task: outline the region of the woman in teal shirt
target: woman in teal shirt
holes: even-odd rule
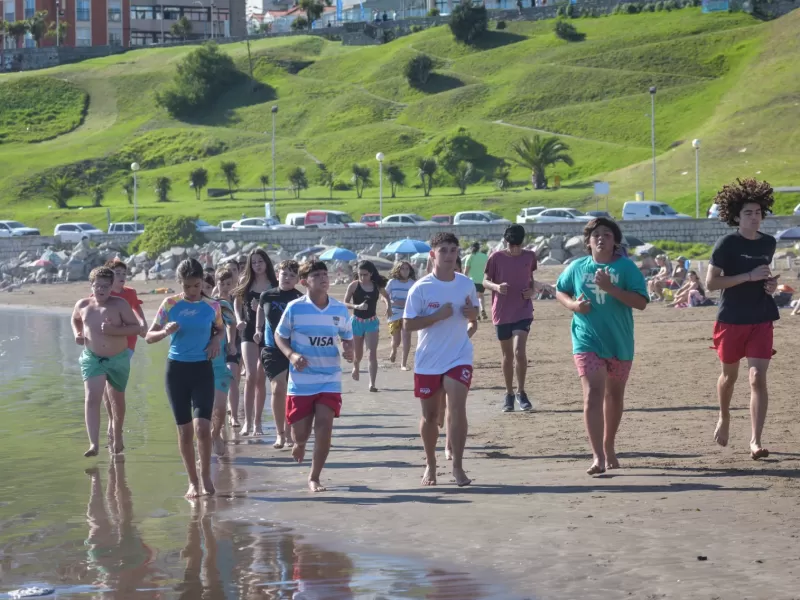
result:
[[[584,399],[584,419],[594,459],[592,466],[586,471],[590,475],[604,473],[606,469],[620,468],[615,451],[615,438],[622,417],[625,388],[634,357],[634,330],[632,309],[644,310],[649,300],[645,280],[636,264],[619,252],[622,236],[619,226],[610,219],[598,218],[589,222],[584,229],[584,241],[591,254],[572,262],[557,280],[557,297],[560,303],[574,313],[571,328],[574,360],[582,383]]]

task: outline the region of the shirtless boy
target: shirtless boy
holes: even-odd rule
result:
[[[128,381],[130,366],[127,336],[138,335],[141,327],[130,305],[124,299],[111,296],[114,279],[114,272],[106,267],[98,267],[89,274],[93,296],[78,301],[73,309],[72,326],[76,343],[85,347],[79,360],[85,388],[85,422],[90,445],[84,456],[89,457],[97,455],[100,424],[100,410],[106,385],[109,384],[112,412],[114,416],[113,446],[109,449],[116,454],[123,450],[122,419],[118,417],[124,409],[124,392]]]
[[[466,400],[472,378],[473,346],[468,334],[467,322],[477,322],[479,311],[477,294],[473,281],[456,271],[459,249],[458,238],[451,233],[439,233],[431,241],[432,273],[419,280],[409,291],[404,312],[404,326],[407,331],[418,331],[418,344],[415,356],[415,396],[420,399],[422,414],[420,432],[426,455],[426,468],[422,480],[422,486],[436,485],[436,446],[439,435],[439,419],[442,397],[446,397],[447,417],[447,436],[452,449],[454,478],[459,487],[469,485],[471,481],[464,471],[462,462],[468,427],[466,412]]]

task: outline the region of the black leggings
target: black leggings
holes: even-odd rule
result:
[[[166,391],[174,416],[177,425],[184,425],[192,422],[193,418],[211,420],[214,402],[214,374],[211,361],[189,362],[182,362],[174,360],[168,360],[166,370]]]

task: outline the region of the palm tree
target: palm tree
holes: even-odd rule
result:
[[[238,186],[239,180],[237,163],[230,161],[225,161],[221,163],[221,170],[227,182],[229,189],[230,198],[233,199],[233,186]]]
[[[134,184],[134,180],[132,176],[128,176],[123,182],[121,186],[124,194],[126,195],[128,203],[132,204],[133,202]]]
[[[168,196],[171,190],[171,180],[167,177],[162,177],[157,178],[155,186],[155,190],[157,197],[157,202],[168,202],[169,200]]]
[[[418,170],[418,174],[422,184],[424,196],[428,197],[433,186],[433,178],[438,168],[438,164],[435,158],[430,157],[428,158],[419,158],[417,164]]]
[[[29,25],[28,21],[18,20],[7,24],[7,33],[15,39],[18,47],[21,45],[21,40],[29,31]]]
[[[401,170],[399,166],[391,164],[387,168],[386,175],[391,187],[391,197],[395,199],[397,188],[404,186],[406,177],[405,173]]]
[[[506,191],[511,185],[510,180],[510,171],[508,167],[504,165],[501,165],[496,168],[493,175],[493,180],[498,190],[502,191]]]
[[[296,198],[300,198],[300,191],[308,188],[308,182],[304,168],[300,167],[295,167],[289,174],[288,178]]]
[[[574,166],[574,161],[568,153],[570,147],[555,136],[543,138],[537,134],[530,138],[523,138],[510,146],[517,155],[511,159],[516,164],[531,170],[531,178],[534,189],[543,189],[547,186],[546,167],[562,162],[569,166]]]
[[[93,207],[101,207],[105,196],[105,191],[99,186],[95,186],[92,190]]]
[[[369,167],[363,167],[355,163],[352,167],[352,180],[355,185],[358,198],[361,198],[365,187],[371,183],[371,171]]]
[[[48,26],[46,21],[47,11],[36,11],[34,16],[27,20],[28,26],[28,30],[35,41],[36,47],[40,47],[42,39],[46,36],[48,30]]]
[[[46,186],[47,194],[55,203],[57,207],[63,209],[68,208],[67,201],[75,195],[75,191],[72,187],[71,181],[68,176],[64,175],[53,176],[47,181]]]
[[[455,182],[460,191],[463,196],[468,186],[472,181],[474,170],[473,163],[466,161],[460,161],[457,165],[455,170],[454,177]]]
[[[189,179],[190,187],[192,187],[198,201],[201,199],[201,193],[203,188],[207,186],[208,182],[208,171],[204,168],[200,167],[190,172]]]
[[[267,197],[266,194],[267,188],[269,185],[270,179],[268,175],[265,174],[260,176],[259,181],[261,185],[264,198],[265,202],[267,201]]]
[[[329,188],[329,198],[333,199],[332,191],[335,185],[335,175],[330,171],[328,169],[326,165],[322,163],[319,163],[318,166],[320,170],[319,179],[319,183],[325,187]]]

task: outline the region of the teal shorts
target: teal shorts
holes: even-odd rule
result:
[[[83,380],[103,375],[111,386],[116,390],[120,392],[124,392],[127,385],[130,373],[130,354],[128,349],[112,357],[102,357],[97,355],[88,348],[84,348],[79,360]]]
[[[367,333],[379,331],[380,323],[378,317],[376,316],[369,319],[363,319],[353,316],[351,319],[351,323],[354,336],[362,337]]]
[[[225,362],[225,357],[223,353],[222,357],[222,361],[220,364],[216,359],[213,361],[214,383],[215,390],[226,393],[229,391],[232,379],[232,375]]]

